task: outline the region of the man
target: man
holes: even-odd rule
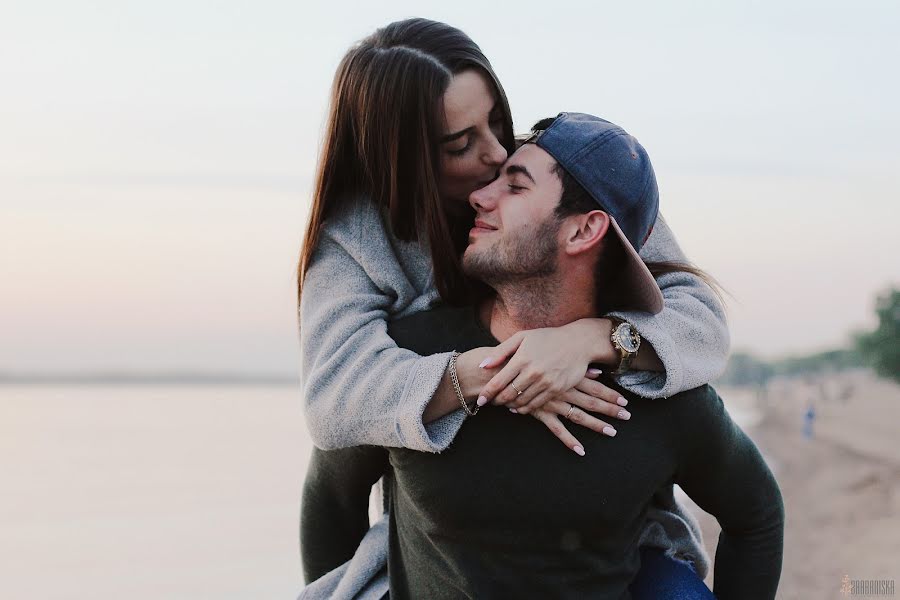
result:
[[[622,598],[640,566],[639,536],[655,492],[678,482],[700,506],[718,518],[722,529],[716,556],[715,591],[717,598],[774,598],[782,565],[783,507],[778,487],[754,445],[729,418],[718,396],[707,386],[662,400],[645,400],[625,392],[634,419],[620,424],[614,444],[609,437],[572,425],[583,446],[578,456],[550,442],[541,424],[497,406],[486,406],[466,421],[448,451],[438,455],[393,448],[389,452],[393,476],[388,486],[390,507],[388,568],[391,598]],[[466,273],[487,283],[496,294],[478,307],[436,309],[392,322],[390,332],[399,345],[422,354],[494,345],[521,330],[560,325],[620,308],[659,310],[660,290],[637,253],[650,231],[658,209],[655,179],[644,149],[619,127],[590,115],[565,113],[536,127],[537,131],[504,165],[497,180],[469,198],[477,215],[462,262]],[[468,413],[476,413],[474,401],[458,397]],[[567,417],[577,423],[580,414],[574,408]]]

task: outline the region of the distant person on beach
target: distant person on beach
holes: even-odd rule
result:
[[[467,415],[457,402],[448,351],[418,353],[399,347],[387,328],[398,319],[421,313],[439,301],[452,305],[474,305],[492,294],[489,287],[464,275],[460,261],[475,217],[468,195],[494,180],[501,165],[515,149],[511,115],[503,88],[478,46],[458,29],[422,18],[392,23],[353,47],[341,62],[332,91],[332,103],[299,270],[303,393],[310,435],[319,448],[334,449],[367,444],[433,453],[448,449]],[[640,252],[662,293],[650,310],[610,310],[570,323],[519,332],[498,345],[493,341],[463,352],[452,364],[463,396],[479,404],[505,405],[537,419],[574,454],[586,454],[584,430],[564,426],[565,419],[611,438],[609,444],[617,444],[615,423],[629,420],[628,392],[666,404],[665,398],[706,383],[723,371],[729,338],[722,305],[696,269],[691,269],[667,225],[659,217]],[[659,583],[659,590],[646,597],[667,598],[666,590],[685,581],[701,582],[709,569],[698,526],[690,512],[675,500],[670,482],[657,494],[638,538],[641,548],[660,559],[643,563],[637,582]],[[350,523],[329,521],[329,513],[314,513],[315,498],[348,491],[334,488],[325,452],[314,449],[304,494],[303,556],[308,581],[349,560],[369,528],[365,513]],[[366,538],[370,566],[359,571],[347,565],[342,590],[376,584],[388,557],[386,529],[374,529]],[[350,542],[323,547],[306,541],[329,536]],[[503,452],[503,430],[496,430],[496,452]],[[597,381],[601,369],[615,377]],[[506,456],[512,463],[524,457]]]
[[[754,444],[731,420],[719,397],[706,385],[659,402],[624,391],[634,416],[613,439],[575,424],[573,428],[585,445],[584,459],[563,451],[543,432],[540,424],[496,405],[480,408],[455,386],[456,404],[468,416],[449,449],[437,455],[401,448],[366,450],[386,456],[382,469],[363,477],[371,483],[390,467],[388,579],[390,599],[645,597],[631,585],[646,558],[637,543],[658,490],[676,482],[723,526],[716,553],[715,596],[720,599],[774,599],[782,568],[784,509],[777,483]],[[464,273],[487,284],[493,293],[470,307],[440,306],[391,321],[387,331],[400,346],[424,355],[451,350],[451,380],[459,351],[500,343],[523,330],[560,325],[602,314],[614,307],[654,311],[662,296],[638,252],[657,218],[658,194],[652,167],[642,146],[620,127],[591,115],[566,112],[537,124],[531,137],[506,162],[495,181],[469,196],[476,215],[462,260]],[[352,471],[351,453],[328,453],[340,480]],[[711,598],[709,591],[684,583],[668,593],[676,598]]]
[[[804,413],[803,420],[803,436],[807,439],[812,439],[814,436],[814,432],[813,428],[816,416],[816,412],[814,404],[811,400],[807,405],[807,409]]]

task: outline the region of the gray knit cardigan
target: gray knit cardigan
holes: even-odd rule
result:
[[[427,309],[440,298],[435,290],[428,248],[422,243],[400,241],[392,235],[381,213],[371,203],[361,199],[327,221],[304,281],[300,310],[302,385],[307,426],[314,443],[325,450],[364,444],[437,452],[447,449],[465,418],[462,409],[424,426],[421,418],[447,367],[450,352],[423,357],[398,346],[387,333],[387,321]],[[730,343],[724,310],[713,291],[695,275],[679,272],[658,277],[666,306],[657,316],[639,312],[612,313],[632,323],[646,342],[652,344],[665,368],[665,373],[635,372],[620,376],[619,384],[646,398],[663,398],[709,382],[723,371]],[[300,597],[306,600],[330,598],[381,598],[386,591],[387,515],[368,532],[355,558],[305,588]],[[692,561],[700,577],[705,577],[709,566],[697,521],[668,491],[656,495],[640,543],[665,549],[668,555]],[[647,261],[687,261],[665,221],[660,217],[640,254]]]

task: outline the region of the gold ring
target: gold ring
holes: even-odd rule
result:
[[[570,405],[570,409],[569,410],[566,414],[565,417],[567,420],[571,418],[570,417],[572,413],[575,409],[576,408],[574,405]]]
[[[511,382],[510,385],[517,392],[517,396],[518,396],[522,395],[523,391],[518,389],[514,384],[514,383]]]

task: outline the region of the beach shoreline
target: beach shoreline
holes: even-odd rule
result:
[[[759,447],[781,487],[786,513],[784,563],[778,599],[847,598],[840,592],[846,577],[852,580],[896,580],[900,574],[900,450],[896,440],[900,431],[900,386],[862,370],[810,378],[778,379],[761,389],[717,387],[737,422],[739,413],[752,403],[758,420],[740,424]],[[706,548],[713,559],[720,529],[715,519],[688,501],[700,521]],[[811,402],[816,410],[811,439],[803,435],[804,414]],[[712,588],[714,578],[711,572],[706,583]]]

